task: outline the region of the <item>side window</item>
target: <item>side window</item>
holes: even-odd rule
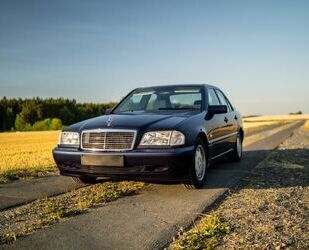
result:
[[[219,98],[220,102],[222,105],[226,105],[229,113],[230,112],[232,111],[232,108],[228,101],[226,99],[222,92],[218,90],[216,90],[216,92]]]
[[[218,98],[214,90],[215,89],[208,89],[208,104],[211,105],[220,105],[219,99]]]

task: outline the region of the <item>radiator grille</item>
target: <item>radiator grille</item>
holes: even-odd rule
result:
[[[103,151],[125,151],[133,149],[135,136],[135,131],[121,130],[94,130],[92,131],[84,131],[82,134],[82,149],[90,150]]]

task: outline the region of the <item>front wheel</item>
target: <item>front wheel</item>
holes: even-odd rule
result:
[[[185,186],[189,189],[199,189],[203,187],[205,183],[206,179],[206,171],[208,163],[207,154],[207,150],[204,142],[200,139],[199,138],[195,146],[194,156],[192,160],[192,162],[190,166],[189,173],[185,182]]]

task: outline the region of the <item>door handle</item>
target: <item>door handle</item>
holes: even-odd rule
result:
[[[225,116],[224,120],[227,124],[228,121],[227,116],[226,118]]]

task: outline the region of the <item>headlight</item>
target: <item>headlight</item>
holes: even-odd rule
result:
[[[140,143],[140,146],[170,146],[183,145],[185,142],[185,137],[181,132],[173,130],[174,131],[154,131],[148,132],[144,134]]]
[[[61,132],[58,144],[62,146],[79,147],[79,133],[77,132]]]

